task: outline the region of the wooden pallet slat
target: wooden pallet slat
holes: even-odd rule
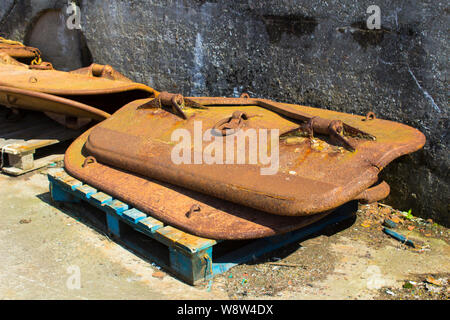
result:
[[[162,242],[164,242],[172,246],[178,246],[192,253],[197,253],[195,252],[201,251],[216,244],[217,241],[210,239],[203,238],[196,236],[191,235],[175,228],[171,226],[167,226],[159,229],[155,232],[160,236]]]
[[[113,200],[112,197],[102,192],[98,192],[96,193],[91,195],[89,200],[98,206],[102,206]]]
[[[55,163],[60,162],[64,160],[64,155],[62,154],[56,154],[54,155],[50,155],[33,161],[33,167],[28,170],[20,169],[22,168],[10,167],[5,167],[3,168],[3,172],[13,176],[18,176],[34,170],[48,166],[50,166]]]
[[[50,119],[42,113],[35,113],[31,112],[18,122],[9,122],[0,117],[0,150],[3,155],[1,172],[14,176],[18,176],[50,165],[57,162],[61,162],[64,158],[63,154],[38,155],[36,159],[36,150],[41,149],[69,140],[78,136],[82,133],[82,130],[70,130]],[[0,111],[5,108],[0,107]]]
[[[24,141],[19,143],[15,143],[13,144],[3,148],[3,152],[14,155],[20,155],[25,154],[29,152],[34,152],[36,149],[52,145],[60,142],[58,141],[60,140],[36,140],[32,140]]]
[[[158,229],[162,228],[164,224],[160,221],[152,217],[148,216],[148,217],[139,221],[138,224],[143,230],[144,232],[146,231],[151,233],[155,233]]]
[[[76,190],[76,188],[82,185],[82,182],[76,179],[69,176],[67,177],[57,179],[62,182],[65,187],[70,189],[73,190],[71,191]]]
[[[116,199],[108,203],[106,203],[104,208],[107,213],[114,213],[120,215],[121,215],[130,208],[129,207],[127,204],[126,204]]]
[[[130,221],[135,224],[137,224],[139,221],[144,219],[147,218],[147,215],[140,211],[134,208],[123,212],[122,215],[124,218]]]
[[[90,187],[92,186],[86,185],[81,185],[76,188],[75,191],[77,194],[77,195],[81,197],[85,197],[86,199],[90,199],[91,195],[92,195],[98,192],[97,189]]]

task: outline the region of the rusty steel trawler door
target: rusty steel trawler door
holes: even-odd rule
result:
[[[297,105],[283,104],[261,99],[239,98],[182,98],[161,92],[160,98],[135,101],[123,107],[112,117],[98,125],[91,131],[84,146],[86,155],[95,158],[97,162],[145,177],[172,184],[272,214],[287,216],[307,216],[331,210],[351,200],[360,199],[368,202],[385,198],[389,192],[387,182],[376,185],[379,172],[390,162],[400,156],[420,149],[425,143],[425,136],[414,128],[395,122],[379,119],[370,114],[366,117]],[[171,138],[174,130],[184,129],[194,136],[196,123],[202,123],[202,136],[207,129],[213,129],[221,136],[223,129],[229,129],[231,135],[250,129],[279,130],[279,167],[275,175],[261,175],[262,163],[250,164],[218,164],[174,163],[171,157],[175,142]],[[135,183],[133,179],[124,182],[124,186],[130,187]],[[201,150],[207,148],[210,142],[202,141]]]

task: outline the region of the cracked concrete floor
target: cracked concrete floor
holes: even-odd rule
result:
[[[16,178],[0,174],[0,266],[0,299],[7,299],[373,299],[379,295],[379,289],[385,287],[397,288],[413,275],[429,273],[450,274],[450,250],[447,242],[440,239],[426,239],[432,249],[420,254],[403,248],[401,244],[385,236],[374,245],[370,237],[355,236],[355,229],[361,229],[356,220],[339,232],[314,236],[289,248],[276,251],[265,259],[233,268],[225,274],[216,277],[209,292],[205,283],[192,287],[168,275],[161,279],[152,276],[157,269],[149,263],[108,239],[104,234],[77,219],[77,215],[67,212],[90,209],[79,205],[63,206],[52,203],[48,191],[48,181],[44,170]],[[281,257],[282,261],[303,264],[302,268],[277,267],[267,262],[275,257]],[[79,268],[81,289],[70,289],[71,267]]]

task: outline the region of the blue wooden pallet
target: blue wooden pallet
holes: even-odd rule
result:
[[[99,209],[106,214],[106,226],[109,233],[115,240],[136,252],[147,259],[153,261],[171,273],[190,284],[195,284],[225,272],[236,265],[249,261],[277,249],[305,238],[319,231],[327,226],[352,217],[357,210],[357,202],[351,202],[337,209],[334,213],[319,221],[304,228],[280,235],[249,241],[243,246],[213,258],[213,248],[218,249],[221,244],[229,241],[223,241],[203,238],[192,235],[167,225],[151,216],[116,199],[70,176],[62,169],[55,169],[48,173],[51,197],[54,201],[71,202],[78,202],[82,200]]]

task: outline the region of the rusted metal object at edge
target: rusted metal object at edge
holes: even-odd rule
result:
[[[291,216],[308,216],[331,210],[351,200],[377,201],[388,195],[390,189],[385,182],[373,187],[377,183],[379,172],[390,162],[400,156],[420,149],[425,144],[425,137],[420,131],[402,124],[373,117],[365,117],[298,105],[282,104],[260,99],[238,98],[197,98],[191,97],[186,99],[202,106],[185,107],[181,110],[185,116],[181,116],[179,111],[171,108],[154,108],[156,98],[135,101],[123,107],[112,117],[98,125],[90,134],[85,147],[87,153],[101,163],[160,181],[166,182],[272,214]],[[174,164],[170,156],[174,145],[170,135],[176,129],[184,128],[193,135],[195,121],[201,121],[204,130],[212,128],[225,119],[239,119],[243,113],[248,115],[240,129],[278,129],[284,139],[280,141],[279,156],[279,171],[273,175],[260,175],[261,164]],[[315,130],[316,135],[303,137],[289,134],[296,133],[301,125],[311,119],[319,119],[328,125],[337,119],[351,129],[345,137],[353,148],[346,148],[345,144],[340,146],[326,135],[326,131]],[[362,132],[363,136],[353,135],[352,129]],[[134,181],[122,181],[123,185],[129,187]],[[203,141],[202,150],[210,143]]]
[[[74,141],[65,154],[65,170],[74,177],[134,207],[166,223],[189,233],[202,237],[220,240],[239,240],[259,238],[281,234],[301,228],[317,221],[332,213],[328,212],[305,217],[283,217],[270,214],[226,201],[187,189],[137,175],[127,171],[113,168],[97,162],[95,158],[87,156],[85,144],[92,129],[90,129]]]
[[[7,54],[13,58],[23,60],[26,62],[38,61],[34,59],[39,59],[41,54],[39,49],[32,47],[26,46],[19,42],[6,39],[0,37],[0,52]]]
[[[85,118],[76,120],[76,123],[85,122],[85,119],[104,120],[122,106],[137,99],[155,97],[159,95],[157,91],[143,84],[133,82],[108,65],[93,64],[88,67],[68,72],[54,70],[50,63],[42,62],[38,65],[28,65],[21,63],[4,53],[0,53],[0,104],[13,108],[28,109],[55,113],[51,117],[64,124],[68,123],[66,119],[62,119],[61,115]]]
[[[100,121],[104,120],[111,115],[99,109],[93,107],[73,100],[44,93],[28,90],[14,88],[10,87],[0,86],[0,102],[1,104],[11,108],[17,108],[31,110],[35,111],[50,112],[57,114],[66,115],[83,118],[89,118]]]
[[[99,120],[104,120],[122,106],[134,100],[144,98],[157,97],[160,93],[143,84],[135,83],[117,71],[111,65],[102,65],[94,63],[87,67],[68,72],[54,70],[51,63],[42,61],[39,49],[25,46],[21,42],[0,38],[0,103],[12,109],[28,109],[42,111],[55,120],[68,127],[76,128],[91,121],[90,119]]]

